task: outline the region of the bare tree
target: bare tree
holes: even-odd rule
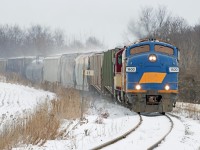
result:
[[[96,37],[92,36],[83,40],[77,39],[79,38],[74,38],[74,40],[66,40],[66,36],[63,31],[59,29],[53,30],[52,30],[48,27],[44,27],[40,25],[32,25],[31,27],[27,28],[23,28],[23,29],[16,25],[13,26],[9,25],[0,25],[0,57],[10,57],[30,55],[48,55],[52,53],[58,53],[65,52],[65,54],[68,50],[75,49],[80,50],[84,49],[102,47],[104,42],[100,42]]]
[[[79,50],[84,49],[84,44],[79,40],[75,39],[70,43],[69,47],[72,49],[74,49]]]
[[[156,27],[156,20],[155,15],[153,10],[155,10],[151,7],[148,7],[143,9],[142,8],[140,17],[139,22],[139,24],[142,29],[143,27],[143,29],[146,33],[148,35],[153,35],[155,31]]]
[[[28,29],[27,34],[27,42],[30,47],[31,44],[31,48],[38,52],[39,52],[43,51],[45,54],[49,52],[48,51],[52,49],[54,45],[53,40],[52,34],[50,28],[39,26],[41,25],[36,25],[32,26],[32,27]]]
[[[92,36],[91,36],[87,38],[85,46],[87,47],[85,48],[103,48],[104,47],[102,42],[99,41],[96,37]]]
[[[155,13],[156,21],[157,24],[156,27],[161,28],[165,23],[166,22],[167,22],[170,17],[170,15],[168,11],[167,12],[167,7],[165,6],[158,6],[158,8]]]
[[[63,49],[63,48],[65,44],[65,38],[64,31],[58,29],[54,31],[53,35],[53,39],[55,44],[55,48],[58,49]]]
[[[4,56],[10,56],[11,54],[16,55],[20,53],[22,53],[23,43],[25,37],[23,36],[25,36],[23,31],[20,27],[16,25],[12,26],[5,25],[0,27],[0,49],[2,52],[1,54]]]
[[[131,35],[135,36],[139,38],[150,37],[155,37],[159,36],[160,31],[159,31],[165,24],[165,27],[168,21],[169,21],[170,15],[167,10],[167,7],[163,6],[159,6],[158,9],[154,9],[153,7],[149,7],[143,8],[141,9],[140,14],[138,20],[135,20],[133,19],[129,22],[128,27],[128,33],[133,34]]]

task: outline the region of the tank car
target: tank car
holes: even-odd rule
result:
[[[175,106],[176,101],[178,92],[178,77],[179,69],[178,65],[179,61],[179,52],[178,48],[171,44],[153,39],[151,40],[145,39],[137,42],[128,46],[120,51],[117,52],[115,56],[115,65],[118,73],[115,73],[115,77],[116,79],[114,83],[115,91],[115,96],[120,102],[129,104],[134,111],[139,113],[142,112],[159,112],[163,114],[166,112],[170,112]]]

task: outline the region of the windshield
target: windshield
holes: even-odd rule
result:
[[[155,48],[156,53],[157,52],[165,53],[170,55],[174,55],[174,51],[173,48],[172,48],[165,46],[159,45],[155,45],[154,50]]]
[[[150,46],[148,45],[144,45],[136,47],[135,47],[130,50],[130,54],[132,55],[140,53],[142,53],[150,51]]]

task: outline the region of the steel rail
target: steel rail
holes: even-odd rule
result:
[[[174,125],[174,124],[171,118],[167,115],[165,115],[170,121],[171,122],[171,126],[168,132],[158,141],[154,144],[148,148],[146,149],[151,150],[155,148],[158,147],[159,143],[160,145],[161,143],[168,135],[172,130],[172,129]]]
[[[130,130],[119,136],[115,138],[100,145],[96,147],[92,148],[92,150],[96,150],[101,149],[115,143],[125,138],[127,137],[125,136],[127,136],[138,128],[141,124],[143,120],[142,119],[141,115],[139,113],[140,120],[136,126]]]

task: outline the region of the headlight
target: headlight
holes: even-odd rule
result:
[[[154,62],[158,59],[157,58],[156,55],[152,54],[150,55],[149,56],[149,61]]]
[[[136,90],[140,90],[141,89],[141,85],[138,84],[135,86]]]
[[[170,88],[170,86],[169,85],[165,85],[165,90],[169,90]]]

